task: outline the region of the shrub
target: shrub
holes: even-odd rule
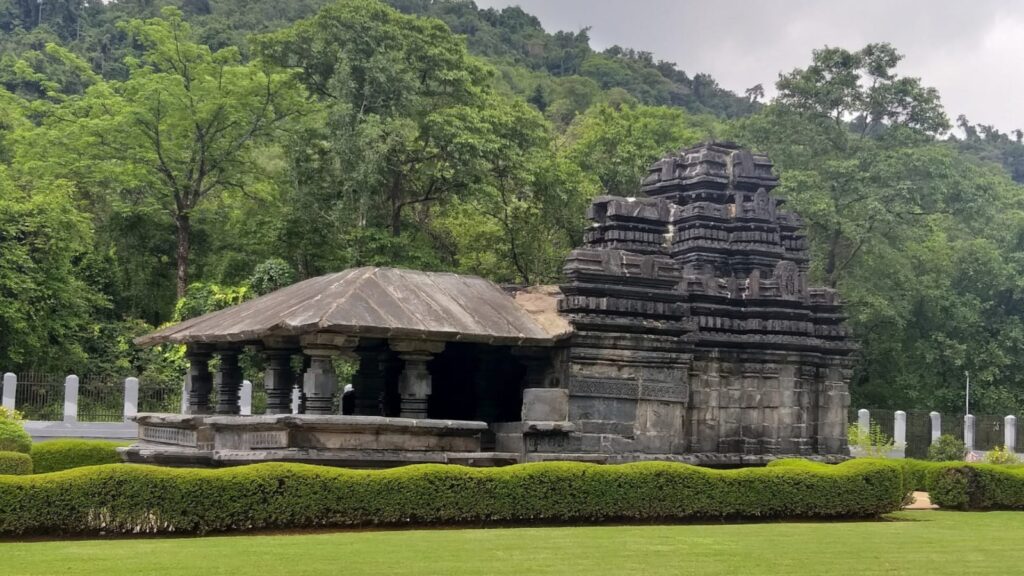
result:
[[[21,422],[13,419],[0,419],[0,451],[12,451],[27,454],[31,451],[32,441],[31,436],[25,431]]]
[[[939,467],[929,472],[930,495],[933,502],[942,507],[980,510],[985,509],[1024,509],[1024,467],[1014,466],[999,466],[987,464],[962,465]]]
[[[87,466],[120,463],[122,460],[116,449],[129,444],[116,442],[96,440],[69,440],[53,440],[37,443],[32,446],[31,454],[36,474],[46,473]]]
[[[863,458],[856,461],[863,462],[875,461],[886,463],[891,463],[900,467],[902,475],[902,489],[905,495],[915,491],[928,491],[928,474],[930,470],[946,467],[955,467],[963,464],[959,462],[935,462],[913,459],[873,459]],[[827,468],[833,465],[797,458],[775,460],[769,463],[768,467],[801,467],[805,469]]]
[[[870,458],[885,458],[894,447],[894,441],[882,431],[877,422],[871,421],[867,432],[863,432],[857,424],[851,424],[848,428],[848,444],[851,449],[851,453],[859,452],[858,456]]]
[[[0,475],[24,475],[31,474],[33,470],[33,463],[31,457],[20,452],[0,451]]]
[[[1004,446],[997,446],[985,454],[985,463],[996,465],[1007,465],[1018,464],[1019,460],[1014,451],[1011,450]]]
[[[136,465],[105,465],[40,475],[0,478],[0,533],[198,533],[259,528],[299,528],[329,526],[502,522],[579,522],[746,518],[817,518],[874,516],[898,509],[903,498],[900,467],[890,462],[853,461],[835,466],[715,470],[674,463],[655,462],[609,465],[557,462],[529,464],[498,468],[470,468],[448,465],[419,465],[386,470],[364,471],[296,464],[270,463],[223,469],[181,469]]]
[[[963,461],[966,453],[966,447],[963,441],[951,435],[942,435],[928,448],[928,460],[935,461]]]

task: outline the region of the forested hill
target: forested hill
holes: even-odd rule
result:
[[[756,86],[741,97],[719,88],[710,76],[686,73],[645,53],[616,47],[598,53],[590,48],[586,31],[549,32],[522,9],[482,10],[467,2],[415,0],[306,0],[122,0],[0,0],[0,371],[41,370],[178,382],[183,367],[180,349],[137,351],[129,339],[157,325],[223,307],[305,277],[362,265],[390,265],[478,274],[503,283],[558,283],[562,259],[583,238],[585,208],[596,194],[634,195],[646,166],[667,152],[710,138],[731,139],[771,155],[784,184],[779,191],[804,216],[813,251],[815,281],[841,288],[862,351],[852,391],[861,406],[949,410],[962,405],[962,374],[969,369],[980,409],[1004,414],[1024,407],[1024,192],[1014,179],[1024,179],[1022,135],[957,119],[960,139],[948,136],[953,124],[928,80],[900,76],[898,51],[886,44],[817,50],[804,66],[779,76],[776,98],[767,103]]]
[[[587,30],[546,33],[538,19],[515,6],[501,10],[477,8],[473,2],[458,0],[387,0],[403,13],[440,18],[457,34],[465,35],[470,52],[488,59],[500,72],[500,80],[507,89],[522,95],[555,120],[567,122],[594,103],[606,101],[678,106],[695,113],[708,113],[730,117],[752,113],[758,105],[751,98],[764,97],[758,86],[743,98],[719,87],[711,76],[700,73],[690,76],[670,62],[655,61],[651,53],[616,47],[598,53],[590,48]],[[157,17],[164,5],[178,6],[195,29],[198,40],[214,49],[235,45],[248,53],[248,35],[277,29],[315,13],[330,0],[173,0],[169,1],[121,0],[107,3],[78,0],[0,0],[0,30],[9,36],[3,45],[11,54],[50,41],[58,41],[70,47],[106,77],[117,78],[125,73],[123,59],[132,49],[115,23],[126,19]]]

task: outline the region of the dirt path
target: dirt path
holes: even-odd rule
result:
[[[931,504],[928,492],[913,491],[914,502],[903,509],[908,510],[931,510],[938,509],[938,506]]]

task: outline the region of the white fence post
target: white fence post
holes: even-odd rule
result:
[[[75,375],[68,375],[65,380],[65,389],[63,415],[63,422],[77,422],[78,416],[79,377]]]
[[[869,410],[865,409],[860,409],[858,412],[858,428],[860,433],[863,437],[867,437],[870,432],[870,414]]]
[[[1004,445],[1009,452],[1016,453],[1017,416],[1009,415],[1004,418]]]
[[[253,386],[251,381],[247,380],[243,380],[239,396],[239,415],[252,415],[252,404]]]
[[[932,444],[936,443],[941,435],[941,413],[933,411],[929,414],[931,421],[931,442]]]
[[[8,372],[3,375],[2,400],[2,406],[7,409],[12,411],[16,409],[15,403],[16,401],[17,376],[13,373]]]
[[[124,383],[124,403],[123,412],[124,420],[127,421],[134,417],[138,414],[139,380],[134,377],[128,377]]]
[[[894,414],[894,450],[895,454],[891,455],[899,458],[905,458],[907,417],[905,411],[896,411]]]
[[[975,432],[975,416],[970,414],[964,415],[964,443],[967,451],[970,452],[974,450]]]

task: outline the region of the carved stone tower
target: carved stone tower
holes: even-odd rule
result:
[[[581,452],[671,454],[690,461],[739,463],[777,454],[823,455],[844,453],[850,357],[854,347],[844,327],[836,291],[807,287],[808,254],[799,216],[781,209],[784,200],[771,195],[778,182],[769,159],[729,143],[705,143],[654,163],[640,188],[647,198],[598,197],[587,214],[593,222],[582,246],[566,259],[562,309],[576,329],[567,355],[570,418],[578,431],[564,448]]]

